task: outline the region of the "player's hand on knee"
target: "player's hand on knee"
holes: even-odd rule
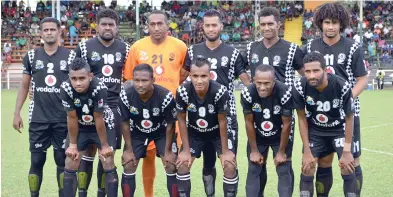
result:
[[[23,128],[23,121],[20,115],[21,114],[16,114],[14,115],[13,124],[13,128],[20,133],[22,132],[19,130]]]
[[[355,164],[353,156],[351,152],[349,151],[343,151],[342,155],[339,161],[339,167],[343,170],[347,172],[349,172],[349,174],[352,174],[354,172],[355,168]]]
[[[236,158],[235,154],[231,151],[227,151],[220,156],[222,164],[222,166],[225,166],[225,162],[229,162],[231,164],[236,167]]]
[[[315,170],[315,168],[317,161],[313,156],[311,152],[306,152],[303,154],[302,163],[302,173],[304,174],[308,174],[313,170]]]
[[[183,151],[185,150],[181,151],[176,162],[176,169],[179,169],[183,164],[187,165],[188,168],[190,168],[192,163],[191,153],[188,151]]]
[[[165,151],[165,154],[163,160],[164,158],[165,164],[165,168],[167,168],[167,166],[171,164],[176,165],[176,154],[171,151]]]
[[[278,152],[275,158],[274,157],[274,162],[276,166],[280,165],[286,162],[287,161],[287,157],[285,152],[283,151],[278,151]]]
[[[261,152],[257,151],[255,152],[251,152],[250,155],[250,161],[256,164],[261,165],[264,163],[264,157],[259,153]]]
[[[79,153],[77,147],[77,145],[75,144],[70,144],[65,153],[67,157],[69,157],[74,161],[78,159],[79,157]]]
[[[107,157],[109,157],[113,156],[113,148],[112,148],[106,144],[107,145],[103,145],[101,148],[100,154],[103,161],[105,161]]]
[[[129,163],[131,162],[131,164],[135,166],[136,164],[136,159],[133,151],[131,150],[126,150],[123,152],[122,159],[122,165],[124,166]]]

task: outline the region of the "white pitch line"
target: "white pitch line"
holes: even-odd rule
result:
[[[385,124],[381,124],[372,126],[366,127],[361,128],[361,130],[374,128],[383,127],[384,126],[393,125],[393,123],[387,123]]]
[[[366,150],[367,151],[381,154],[393,156],[393,153],[386,152],[382,151],[374,150],[366,148],[361,148],[362,150]]]

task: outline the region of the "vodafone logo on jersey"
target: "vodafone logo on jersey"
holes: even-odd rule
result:
[[[157,75],[162,75],[164,72],[165,71],[163,66],[162,65],[155,67],[155,69],[154,70]]]
[[[333,67],[331,66],[327,66],[326,69],[327,74],[328,73],[335,74],[335,71]]]
[[[317,120],[322,123],[327,123],[328,121],[328,119],[326,115],[322,114],[318,114],[316,117]]]
[[[113,72],[113,68],[109,65],[106,65],[102,67],[102,71],[103,75],[107,77],[111,76]]]
[[[56,84],[57,80],[55,76],[53,75],[47,75],[45,78],[45,83],[49,86],[54,86]]]
[[[91,122],[92,122],[93,118],[91,115],[82,115],[82,119],[83,121],[88,123]]]
[[[217,73],[214,71],[210,71],[210,77],[212,80],[216,80],[217,78]]]
[[[198,127],[202,128],[204,128],[202,129],[207,128],[208,124],[208,122],[206,120],[202,119],[198,119],[196,123],[197,123]]]
[[[265,121],[261,123],[261,128],[265,131],[271,131],[273,129],[273,125],[272,122],[268,121]]]
[[[141,126],[146,129],[148,129],[152,127],[153,125],[153,123],[149,120],[144,120],[141,122]]]

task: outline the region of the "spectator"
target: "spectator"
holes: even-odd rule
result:
[[[247,41],[251,38],[251,34],[249,29],[247,28],[243,30],[242,35],[242,39],[243,41]]]
[[[384,82],[385,72],[381,70],[381,71],[378,72],[376,77],[377,81],[378,88],[379,90],[383,90]]]
[[[74,41],[74,38],[77,44],[78,42],[78,32],[77,28],[73,25],[69,27],[70,44],[70,46],[72,46]]]
[[[372,42],[368,44],[369,61],[372,65],[373,61],[373,60],[375,56],[375,42]]]
[[[366,33],[364,35],[366,39],[367,42],[370,42],[373,36],[373,34],[369,28]]]
[[[38,35],[39,33],[39,25],[35,22],[33,23],[32,23],[30,31],[30,33],[34,35]]]
[[[311,19],[307,19],[304,23],[305,26],[307,31],[309,31],[312,25]]]
[[[234,42],[239,41],[241,40],[241,35],[239,31],[240,30],[235,30],[232,36],[233,41],[236,41]]]
[[[350,37],[351,39],[353,31],[353,30],[351,26],[349,26],[344,30],[345,36],[346,37]]]
[[[221,39],[224,43],[225,42],[229,41],[229,37],[230,38],[227,32],[223,32],[221,35]]]
[[[353,37],[354,40],[359,43],[362,44],[360,41],[360,36],[357,34],[356,33]]]
[[[6,41],[5,45],[4,43],[3,52],[4,54],[8,54],[12,52],[12,47],[10,42],[8,41]]]

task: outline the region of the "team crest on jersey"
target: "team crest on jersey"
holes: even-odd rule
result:
[[[212,114],[216,111],[214,111],[214,106],[212,104],[208,104],[208,111],[211,115]]]
[[[311,105],[315,105],[315,103],[312,97],[308,96],[307,95],[306,102],[307,104]]]
[[[198,119],[196,123],[197,123],[198,127],[202,128],[203,129],[208,127],[208,122],[206,120],[202,119]]]
[[[253,108],[252,106],[252,111],[257,112],[261,112],[262,110],[262,108],[260,104],[258,103],[254,103]]]
[[[316,117],[317,120],[322,123],[327,123],[328,121],[328,117],[326,115],[322,114],[318,114]]]
[[[337,108],[339,105],[339,99],[334,99],[333,102],[333,108]]]
[[[91,60],[95,62],[101,61],[100,60],[101,58],[99,53],[95,51],[93,51],[91,55]]]
[[[150,110],[144,109],[143,110],[143,116],[145,119],[149,119],[150,118],[149,111]]]
[[[255,54],[252,54],[251,62],[254,64],[259,62],[259,56],[258,55],[254,53]]]
[[[344,53],[340,53],[338,57],[337,63],[340,64],[344,64],[345,59],[346,57]]]
[[[134,115],[138,115],[139,114],[138,109],[133,106],[131,106],[130,109],[130,113]]]
[[[171,52],[170,54],[169,61],[171,61],[171,62],[175,60],[175,53]]]
[[[44,65],[43,61],[39,60],[36,60],[35,68],[38,70],[42,69],[44,66]]]
[[[281,106],[277,105],[275,105],[274,108],[274,112],[272,113],[276,114],[279,114],[281,110]]]
[[[153,116],[158,116],[160,111],[159,108],[153,108]]]
[[[116,58],[116,62],[120,62],[122,57],[121,53],[120,52],[116,52],[115,55]]]
[[[147,52],[146,52],[142,50],[141,50],[139,54],[140,57],[138,58],[142,61],[147,61],[149,59],[148,56]]]
[[[276,55],[275,57],[274,55],[273,62],[273,66],[278,66],[280,61],[281,61],[281,57]]]
[[[75,100],[74,98],[74,104],[76,107],[80,107],[81,105],[80,99],[76,98]]]
[[[229,60],[227,56],[223,56],[221,59],[221,65],[222,67],[226,67]]]
[[[92,106],[92,100],[90,99],[88,99],[88,105],[91,106]]]
[[[61,60],[60,63],[60,70],[64,71],[65,69],[66,71],[67,62],[65,60]]]
[[[191,112],[197,112],[196,106],[195,105],[191,103],[191,104],[188,105],[187,110]]]
[[[206,108],[204,107],[200,107],[198,110],[199,116],[201,117],[205,117],[206,115]]]

